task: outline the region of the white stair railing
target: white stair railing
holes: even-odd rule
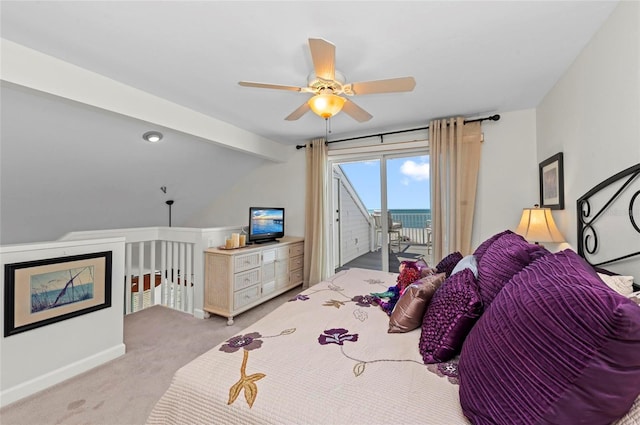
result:
[[[240,231],[241,227],[230,227],[205,229],[166,227],[153,227],[151,228],[139,228],[73,232],[64,236],[61,240],[78,240],[117,236],[125,238],[125,258],[123,258],[125,273],[121,280],[125,286],[124,314],[128,314],[155,305],[159,304],[192,314],[200,318],[209,317],[203,309],[204,295],[204,251],[207,247],[222,245],[229,234]],[[114,276],[113,284],[117,284],[118,278]]]
[[[195,243],[157,240],[126,243],[125,289],[125,306],[127,314],[154,305],[160,304],[185,312],[194,313],[194,263],[193,265]],[[137,252],[137,265],[133,265],[133,256]]]

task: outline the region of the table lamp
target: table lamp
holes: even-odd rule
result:
[[[532,241],[536,244],[543,242],[549,242],[560,243],[566,241],[556,226],[550,208],[540,208],[537,203],[533,208],[524,208],[522,214],[519,225],[514,232],[522,236],[528,241]]]

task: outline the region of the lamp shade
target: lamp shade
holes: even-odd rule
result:
[[[557,228],[551,213],[551,209],[547,208],[539,208],[524,208],[522,214],[520,221],[515,233],[519,234],[529,241],[538,242],[552,242],[559,243],[565,241],[564,237]]]
[[[327,119],[335,115],[341,111],[346,99],[336,95],[328,93],[324,93],[316,95],[309,99],[308,103],[313,112],[325,119]]]

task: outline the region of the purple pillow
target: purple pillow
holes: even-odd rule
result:
[[[449,360],[459,353],[465,338],[480,315],[482,310],[482,305],[478,294],[474,273],[469,269],[464,269],[446,280],[435,293],[423,317],[419,347],[424,363],[435,363]]]
[[[574,252],[568,250],[538,259],[514,276],[511,282],[503,288],[469,334],[462,349],[459,365],[461,406],[466,417],[476,424],[608,424],[625,415],[640,391],[640,308],[629,300],[601,285]]]
[[[438,273],[445,273],[448,278],[451,274],[452,270],[454,269],[457,264],[463,257],[461,253],[456,251],[456,252],[451,253],[445,257],[437,264],[435,268]]]
[[[513,232],[509,230],[504,231],[496,234],[486,240],[477,247],[473,254],[479,264],[487,249],[498,239],[503,236],[508,234],[512,234]]]
[[[513,276],[533,261],[543,256],[550,254],[547,250],[539,245],[530,244],[521,236],[514,233],[504,235],[496,240],[487,250],[482,257],[482,261],[478,265],[478,286],[481,299],[486,311],[492,301],[498,293]]]

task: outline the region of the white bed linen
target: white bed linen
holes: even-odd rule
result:
[[[170,387],[155,407],[148,419],[148,424],[385,424],[468,424],[460,408],[457,385],[431,371],[423,364],[418,348],[420,329],[403,334],[387,333],[389,317],[376,305],[358,305],[352,297],[383,291],[396,283],[397,274],[358,269],[352,269],[337,274],[328,280],[313,286],[240,333],[254,336],[254,342],[234,352],[220,351],[225,342],[197,358],[177,372]],[[242,360],[246,358],[245,383],[237,384],[237,398],[229,404],[230,390],[241,378]],[[343,344],[319,343],[331,335]],[[332,329],[346,329],[342,335],[324,333]]]

